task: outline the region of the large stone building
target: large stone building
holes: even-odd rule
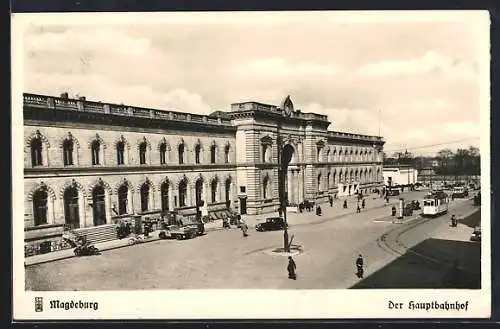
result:
[[[289,203],[296,204],[306,199],[324,203],[328,196],[336,194],[340,197],[362,191],[366,193],[383,184],[382,167],[383,138],[326,130],[330,124],[326,116],[295,110],[289,96],[278,106],[252,102],[232,104],[230,112],[218,111],[209,116],[89,101],[84,98],[70,99],[65,93],[59,97],[30,94],[24,94],[24,150],[25,228],[64,225],[75,228],[90,227],[113,223],[118,219],[133,214],[142,214],[174,209],[187,213],[194,213],[197,202],[206,214],[229,207],[243,214],[258,214],[276,211],[278,207],[278,144],[290,161],[286,183]]]

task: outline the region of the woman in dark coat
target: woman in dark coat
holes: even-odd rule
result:
[[[288,272],[288,278],[291,279],[296,280],[296,276],[297,277],[295,272],[296,268],[296,265],[292,257],[290,255],[288,258],[289,260],[287,268]]]

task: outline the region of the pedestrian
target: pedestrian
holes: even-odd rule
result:
[[[357,208],[356,212],[359,213],[361,212],[360,206],[358,202],[357,207]]]
[[[391,213],[393,217],[396,216],[396,208],[397,207],[393,206],[392,207]]]
[[[344,200],[343,207],[345,209],[347,209],[347,200]]]
[[[288,259],[289,259],[287,267],[288,274],[288,278],[291,279],[296,280],[297,276],[295,271],[296,269],[296,264],[293,259],[292,256],[289,256]]]
[[[242,220],[240,226],[241,229],[243,234],[243,237],[247,237],[248,235],[247,230],[248,232],[248,227],[245,221]]]
[[[321,216],[322,214],[322,210],[320,206],[318,205],[317,204],[316,210],[316,214],[317,216]]]
[[[451,225],[452,227],[456,227],[457,225],[457,221],[454,213],[451,217]]]
[[[363,278],[364,272],[364,262],[363,258],[361,254],[359,254],[357,259],[355,263],[357,271],[356,274],[358,277],[359,278]]]
[[[362,202],[362,208],[365,209],[365,199],[363,199]]]

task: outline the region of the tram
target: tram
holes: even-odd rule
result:
[[[448,195],[442,191],[438,191],[436,192],[431,192],[424,198],[423,203],[423,209],[422,216],[438,216],[447,213],[448,209],[449,199]]]

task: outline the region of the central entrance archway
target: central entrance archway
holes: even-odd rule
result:
[[[283,148],[282,152],[281,165],[281,169],[283,172],[283,181],[282,183],[283,191],[280,192],[285,194],[283,196],[286,204],[291,203],[298,203],[298,181],[293,173],[288,168],[294,156],[295,151],[292,145],[286,144]]]

